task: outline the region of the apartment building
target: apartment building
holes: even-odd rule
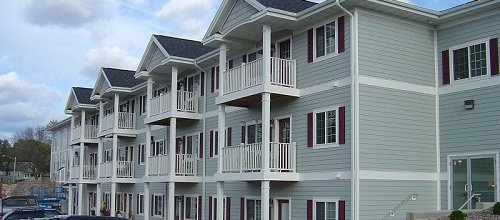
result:
[[[474,208],[478,199],[484,202],[499,201],[498,176],[499,140],[494,133],[500,129],[495,111],[500,108],[497,96],[500,87],[498,41],[500,34],[500,0],[475,1],[439,12],[391,0],[367,1],[350,0],[315,3],[304,1],[224,0],[201,42],[160,35],[152,36],[136,71],[102,68],[94,88],[73,88],[65,111],[72,116],[53,128],[52,177],[67,185],[70,213],[99,214],[104,204],[112,215],[130,216],[136,219],[384,219],[405,219],[407,211],[447,210],[461,207]]]

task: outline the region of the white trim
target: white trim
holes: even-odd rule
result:
[[[399,81],[391,80],[375,77],[363,75],[359,75],[358,80],[359,84],[369,85],[400,90],[420,93],[432,95],[436,95],[436,88],[433,86],[429,86],[421,85],[410,83]]]
[[[339,147],[339,120],[338,116],[339,116],[338,112],[340,105],[333,105],[335,106],[331,106],[315,109],[313,111],[313,149],[317,149],[333,147]],[[335,112],[335,142],[333,143],[326,143],[326,139],[324,144],[317,144],[316,141],[317,136],[316,125],[316,114],[319,113],[324,113],[326,114],[327,111],[331,111],[334,110]],[[326,124],[327,116],[325,114],[325,126],[327,125]],[[325,128],[325,139],[327,135],[326,136],[327,129]]]
[[[318,23],[312,27],[313,33],[313,40],[312,38],[313,44],[313,63],[319,62],[339,55],[338,50],[338,40],[339,36],[338,31],[338,18],[342,16],[337,15],[333,17],[333,21],[332,22],[332,18],[327,19],[323,21],[320,23]],[[320,27],[324,27],[325,35],[326,33],[326,25],[331,23],[334,22],[335,28],[334,33],[335,31],[334,41],[335,47],[333,52],[331,53],[327,53],[326,48],[326,34],[325,37],[324,42],[325,46],[324,50],[324,55],[319,57],[317,57],[317,45],[316,38],[317,40],[316,33],[316,29]]]
[[[424,172],[402,171],[387,171],[365,170],[360,170],[359,173],[360,179],[373,180],[392,180],[415,181],[437,181],[438,177],[437,173],[433,172]]]
[[[166,216],[165,210],[166,202],[166,196],[162,193],[152,193],[150,198],[152,201],[151,207],[147,207],[150,208],[154,209],[150,211],[152,211],[150,214],[151,217],[161,217]],[[156,209],[156,203],[155,197],[159,196],[162,200],[162,205],[161,203],[162,208],[160,209],[162,214],[161,215],[157,215],[155,212],[159,211],[157,210]]]
[[[439,67],[438,58],[439,54],[438,47],[438,35],[437,30],[435,27],[433,32],[434,60],[435,86],[434,90],[435,94],[435,124],[436,138],[435,136],[436,144],[436,169],[437,175],[439,179],[436,182],[436,209],[441,211],[441,193],[442,195],[441,186],[441,181],[440,179],[442,175],[441,170],[441,165],[440,130],[440,112],[439,79]]]
[[[289,142],[292,143],[293,141],[293,131],[292,114],[288,114],[284,115],[278,116],[273,119],[274,120],[274,124],[270,126],[274,126],[274,139],[273,137],[274,142],[279,142],[279,124],[279,120],[285,119],[289,119],[290,125],[290,133]]]
[[[335,203],[335,219],[338,220],[339,218],[339,211],[338,213],[339,207],[339,202],[340,198],[338,197],[313,197],[313,219],[315,220],[317,219],[316,212],[316,204],[317,202],[330,203]],[[325,215],[327,212],[326,207],[326,203],[325,206]]]
[[[494,15],[498,14],[499,13],[495,10],[492,10],[488,12],[482,12],[478,14],[473,14],[475,15],[465,17],[461,17],[457,19],[455,19],[449,22],[437,25],[437,29],[439,30],[444,29],[450,27],[456,26],[464,23],[471,22],[477,20]]]
[[[300,89],[300,97],[305,96],[323,92],[334,88],[347,86],[352,84],[351,83],[351,76],[343,78],[336,80],[330,81],[325,83],[314,85],[306,88]]]
[[[469,90],[476,89],[493,86],[497,86],[500,85],[500,77],[494,76],[486,78],[487,77],[480,77],[480,79],[476,80],[466,80],[463,82],[457,83],[453,85],[440,86],[439,89],[439,94],[442,95],[452,93],[460,92]]]
[[[144,215],[145,209],[145,197],[144,193],[135,193],[136,195],[136,201],[135,206],[136,204],[136,210],[135,214],[142,216]],[[141,202],[142,208],[142,212],[139,212],[139,210],[140,210],[138,206],[139,201],[139,197],[140,199],[142,195],[142,204]]]
[[[317,172],[303,173],[299,173],[300,177],[299,176],[300,181],[319,181],[326,180],[324,181],[331,180],[350,180],[351,178],[352,173],[349,169],[344,171],[340,170],[341,171],[325,172]]]
[[[491,78],[490,55],[490,49],[489,42],[490,38],[483,38],[465,43],[459,44],[448,48],[449,58],[450,85],[452,85],[476,80],[487,79]],[[471,77],[470,54],[470,47],[477,45],[485,43],[486,63],[486,74],[479,76]],[[460,79],[455,81],[454,65],[453,52],[456,50],[463,49],[465,48],[467,49],[468,65],[468,78]]]

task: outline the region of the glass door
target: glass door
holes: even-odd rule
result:
[[[289,200],[278,199],[277,202],[278,200],[278,220],[290,220],[289,212],[290,207]]]
[[[491,157],[469,157],[457,158],[452,160],[452,189],[453,209],[458,209],[465,204],[464,209],[475,209],[477,202],[495,202],[496,177],[495,174],[495,160],[493,156]]]

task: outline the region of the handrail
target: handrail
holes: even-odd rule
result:
[[[411,193],[413,194],[410,194],[403,200],[390,211],[381,219],[383,220],[387,219],[391,216],[394,216],[397,210],[399,210],[407,201],[412,200],[416,200],[416,199],[419,194]]]
[[[476,194],[474,193],[459,209],[457,210],[462,210],[476,195],[478,198],[479,203],[480,201],[480,196],[483,194]]]

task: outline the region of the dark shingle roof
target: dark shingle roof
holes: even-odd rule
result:
[[[90,99],[93,89],[89,88],[75,87],[73,87],[73,90],[75,94],[76,98],[80,104],[96,104],[99,102],[90,100]]]
[[[112,87],[118,87],[131,88],[140,84],[145,81],[137,79],[134,77],[135,71],[118,69],[108,68],[103,68],[104,73],[108,79]]]
[[[318,3],[311,2],[304,0],[256,0],[260,3],[266,7],[273,8],[290,12],[297,13],[304,10],[317,4]]]
[[[154,35],[154,36],[165,50],[167,51],[169,55],[179,57],[194,59],[215,49],[211,47],[204,46],[201,42],[192,40],[178,38],[160,35]]]

